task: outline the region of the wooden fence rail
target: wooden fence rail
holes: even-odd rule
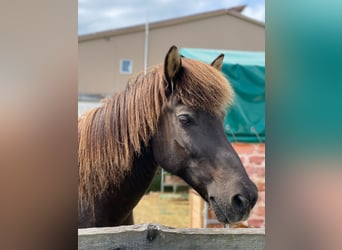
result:
[[[203,249],[215,250],[218,249],[241,249],[245,250],[254,249],[265,249],[265,229],[251,228],[231,229],[227,228],[197,229],[177,229],[155,224],[141,224],[139,225],[100,228],[96,228],[78,229],[78,249],[109,249],[113,250],[124,249],[164,249],[169,250],[183,249],[187,250],[192,249],[196,250]]]

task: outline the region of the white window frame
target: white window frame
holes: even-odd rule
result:
[[[133,61],[130,59],[124,58],[126,59],[120,59],[120,74],[132,74],[133,66]],[[123,68],[123,63],[126,62],[128,62],[126,61],[130,62],[130,64],[128,68],[128,71],[124,71]]]

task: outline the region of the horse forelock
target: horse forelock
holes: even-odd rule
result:
[[[234,95],[233,89],[223,74],[213,67],[207,64],[187,58],[182,58],[182,72],[177,79],[180,82],[175,84],[175,94],[180,100],[184,104],[198,109],[206,111],[214,115],[218,115],[224,113],[227,107],[233,103]]]
[[[90,207],[94,214],[94,206],[95,198],[100,197],[107,191],[116,188],[131,168],[135,157],[141,153],[142,147],[147,145],[157,128],[159,117],[167,103],[166,91],[164,81],[162,64],[151,68],[144,74],[143,72],[130,79],[125,90],[105,100],[102,106],[94,109],[80,117],[78,123],[78,145],[79,185],[79,199],[82,207]],[[233,101],[233,91],[224,76],[212,66],[189,59],[182,58],[182,69],[175,82],[174,95],[184,104],[216,114],[223,112],[224,108]]]

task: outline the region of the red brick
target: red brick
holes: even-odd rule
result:
[[[261,144],[263,143],[259,144],[258,143],[257,149],[258,153],[265,154],[265,144]]]
[[[238,154],[250,154],[254,152],[255,148],[255,144],[243,143],[233,143],[232,145]]]
[[[257,180],[256,184],[259,192],[261,191],[265,191],[265,182],[264,181],[262,182],[260,181],[259,183]]]
[[[265,191],[265,182],[264,178],[253,175],[254,176],[250,176],[250,178],[252,181],[257,187],[259,192],[264,191]]]
[[[265,223],[263,219],[249,219],[248,222],[249,227],[257,228],[264,227],[265,225]]]
[[[259,197],[258,198],[258,202],[263,203],[261,204],[265,204],[265,193],[266,192],[262,191],[258,193]]]
[[[254,216],[264,218],[265,216],[265,206],[258,206],[260,207],[256,207],[255,210],[253,208],[254,212],[253,215],[256,215]]]
[[[249,158],[250,162],[257,164],[258,165],[259,165],[263,164],[264,166],[265,157],[263,156],[252,156]]]
[[[256,166],[251,166],[247,165],[246,167],[245,165],[245,168],[249,176],[251,176],[255,175],[261,177],[265,177],[265,169],[264,167]]]
[[[249,165],[249,160],[248,156],[241,155],[243,156],[239,155],[241,161],[243,165],[244,166]]]

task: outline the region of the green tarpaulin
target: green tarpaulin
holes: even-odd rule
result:
[[[225,131],[231,142],[265,142],[265,52],[255,52],[235,51],[182,48],[179,53],[185,57],[195,59],[206,63],[210,63],[221,53],[225,54],[222,70],[226,77],[232,85],[235,92],[235,96],[234,105],[228,111],[224,124]]]

